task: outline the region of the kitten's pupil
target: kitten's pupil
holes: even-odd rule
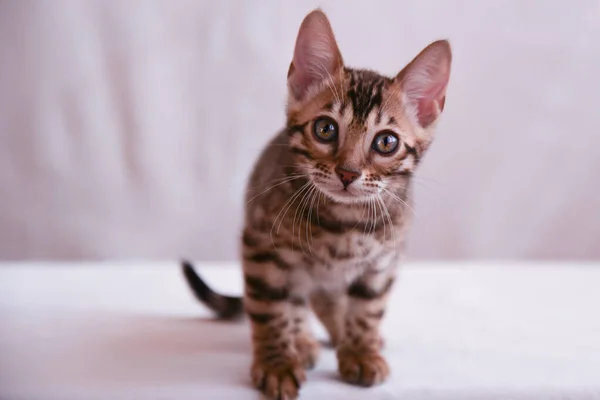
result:
[[[395,151],[398,147],[399,142],[398,138],[394,135],[388,132],[384,132],[377,135],[373,143],[373,149],[382,154],[389,154]]]
[[[329,118],[320,118],[315,122],[314,129],[315,136],[322,141],[334,141],[337,137],[337,126],[335,122]]]
[[[325,126],[322,129],[322,136],[325,137],[329,137],[333,132],[335,128],[330,124]]]

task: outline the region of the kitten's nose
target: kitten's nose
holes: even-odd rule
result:
[[[347,187],[358,178],[360,177],[361,173],[360,171],[345,169],[339,166],[337,166],[335,170],[344,186],[345,189]]]

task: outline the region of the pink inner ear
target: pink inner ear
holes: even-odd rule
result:
[[[440,112],[443,111],[445,104],[446,96],[444,95],[438,102]]]
[[[310,87],[330,76],[335,76],[338,70],[343,64],[332,30],[326,16],[322,12],[317,10],[309,14],[303,22],[300,28],[297,39],[292,63],[288,76],[289,87],[294,97],[300,99],[304,96]]]
[[[443,81],[436,85],[434,83],[427,92],[423,93],[422,97],[417,99],[417,115],[419,123],[422,127],[427,127],[436,119],[443,110],[445,102],[445,92],[447,81]]]
[[[416,106],[418,122],[422,127],[426,127],[436,120],[443,109],[445,104],[446,88],[449,80],[451,57],[451,52],[448,42],[444,41],[439,41],[433,43],[421,52],[399,75],[403,85],[403,89],[409,101]]]
[[[418,120],[420,125],[425,128],[435,121],[439,114],[439,112],[436,106],[436,102],[422,100],[418,102],[418,110],[417,114]]]
[[[288,77],[291,88],[297,98],[301,98],[310,87],[324,78],[334,68],[330,65],[332,61],[326,46],[320,46],[324,48],[319,52],[314,49],[318,44],[315,38],[311,37],[312,32],[308,31],[298,37],[293,59],[291,72]]]

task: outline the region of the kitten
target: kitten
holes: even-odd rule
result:
[[[299,30],[292,62],[288,74],[287,127],[275,137],[262,153],[250,178],[242,242],[242,255],[245,289],[243,301],[215,293],[199,278],[188,263],[183,264],[187,280],[199,299],[211,306],[221,317],[233,317],[245,311],[251,322],[253,348],[252,381],[269,399],[294,399],[305,379],[304,369],[315,365],[320,346],[311,333],[307,317],[311,308],[325,326],[336,349],[340,374],[345,381],[362,386],[378,385],[388,377],[389,368],[381,353],[380,325],[403,251],[412,213],[410,196],[411,176],[432,141],[434,128],[444,105],[451,64],[451,51],[448,41],[437,41],[428,46],[394,78],[384,77],[372,71],[345,67],[328,20],[323,11],[315,10],[306,16]]]

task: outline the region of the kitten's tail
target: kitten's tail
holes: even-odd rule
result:
[[[219,318],[226,319],[235,319],[243,316],[243,303],[241,297],[236,297],[226,296],[213,291],[195,271],[192,264],[185,260],[181,260],[182,271],[188,285],[197,299],[216,313]]]

